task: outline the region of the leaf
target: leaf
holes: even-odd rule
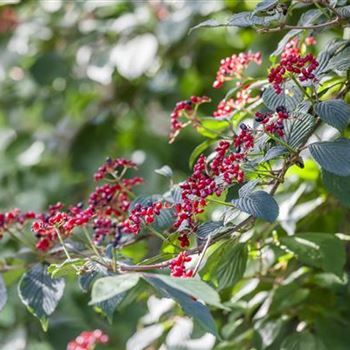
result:
[[[200,225],[197,230],[196,233],[197,240],[199,241],[199,244],[203,243],[207,238],[210,234],[213,237],[222,232],[228,231],[230,229],[227,227],[225,227],[222,221],[209,221]]]
[[[304,331],[305,332],[291,334],[284,340],[281,346],[281,350],[326,350],[326,349],[322,341],[314,335],[308,332]]]
[[[64,261],[62,264],[53,264],[49,265],[48,270],[48,271],[52,278],[60,278],[71,274],[76,275],[78,271],[74,268],[78,266],[80,267],[84,265],[85,264],[85,260],[76,258],[78,259],[73,259]]]
[[[197,146],[192,152],[189,159],[189,167],[191,170],[196,161],[199,156],[209,147],[214,143],[217,141],[215,140],[206,140]]]
[[[350,6],[346,6],[342,7],[339,7],[335,9],[337,13],[338,13],[341,18],[350,18]]]
[[[309,149],[312,156],[321,167],[327,171],[340,176],[350,176],[350,139],[340,138],[336,140],[329,142],[317,142],[309,145]]]
[[[44,329],[47,330],[47,319],[55,310],[59,302],[63,295],[65,284],[64,279],[52,279],[48,273],[47,266],[41,264],[37,264],[24,274],[19,282],[18,291],[20,298],[23,303],[33,315],[39,318]]]
[[[278,204],[273,197],[264,191],[257,191],[238,199],[231,201],[235,206],[242,211],[252,215],[255,217],[261,218],[269,222],[275,221],[278,216],[279,212]]]
[[[2,275],[0,275],[0,312],[3,309],[7,302],[7,290],[5,284],[3,280]]]
[[[289,119],[285,121],[284,125],[285,127],[285,134],[284,138],[288,145],[294,149],[295,149],[304,144],[310,136],[315,126],[315,119],[311,114],[299,112],[295,112],[291,114]]]
[[[254,180],[249,181],[244,184],[238,191],[239,197],[243,197],[251,194],[251,193],[259,183],[259,181],[258,179],[254,179]]]
[[[316,104],[315,109],[316,112],[321,119],[328,124],[336,128],[340,131],[346,128],[350,120],[350,106],[342,100],[338,99],[330,100],[322,102]]]
[[[205,331],[209,332],[215,336],[218,337],[217,329],[214,320],[207,307],[201,303],[195,300],[182,291],[171,286],[161,280],[155,275],[154,277],[149,276],[145,276],[146,281],[150,283],[157,291],[159,291],[166,297],[174,299],[182,308],[184,312],[198,322],[198,323]]]
[[[195,30],[201,28],[207,27],[214,28],[225,26],[224,24],[220,23],[217,21],[213,19],[209,19],[209,20],[204,21],[195,26],[191,28],[190,27],[189,33],[190,33]]]
[[[275,111],[278,106],[285,106],[290,112],[294,110],[301,101],[303,101],[303,94],[295,84],[295,83],[291,81],[287,81],[283,87],[283,91],[279,94],[277,94],[272,86],[270,86],[263,92],[262,98],[264,103],[270,110]]]
[[[350,176],[341,176],[333,174],[323,169],[322,172],[322,176],[324,184],[327,190],[337,198],[345,207],[350,208]]]
[[[171,168],[167,165],[162,166],[161,168],[154,170],[157,174],[167,177],[171,177],[173,176],[173,172]]]
[[[338,237],[332,234],[322,233],[304,233],[289,237],[281,237],[280,242],[296,255],[298,260],[307,265],[308,265],[323,269],[324,271],[333,273],[342,278],[344,265],[346,260],[344,244]]]
[[[113,315],[116,308],[123,300],[127,293],[123,292],[118,294],[111,298],[98,303],[94,305],[97,310],[101,310],[103,313],[107,318],[110,324],[111,323],[113,322]]]
[[[220,120],[212,117],[204,117],[206,118],[201,118],[201,120],[200,125],[197,127],[197,131],[202,135],[209,138],[214,139],[218,137],[219,133],[228,128],[229,127],[229,123],[228,122],[224,120]]]
[[[98,303],[105,301],[134,287],[139,282],[140,275],[135,273],[131,273],[129,274],[125,274],[113,276],[104,277],[99,279],[94,283],[91,294],[91,298],[90,305]]]
[[[219,258],[216,266],[212,272],[213,275],[217,277],[218,285],[219,290],[232,286],[238,282],[243,276],[246,268],[247,263],[248,255],[247,245],[243,243],[239,243],[235,245],[231,244],[224,245]]]
[[[281,54],[289,41],[303,31],[300,29],[294,29],[292,30],[291,30],[279,41],[278,46],[274,52],[273,51],[272,56],[276,56]]]
[[[207,304],[215,306],[219,308],[224,308],[220,301],[218,293],[211,287],[207,284],[201,280],[194,279],[180,278],[176,278],[169,276],[165,275],[161,275],[145,274],[144,277],[150,277],[158,279],[169,286],[178,290],[190,296],[200,300]]]
[[[307,11],[304,13],[303,13],[298,22],[298,25],[303,26],[310,25],[314,24],[319,17],[322,16],[322,11],[321,11],[318,9],[314,9]]]
[[[233,14],[235,15],[231,16],[229,20],[227,21],[226,25],[229,26],[243,27],[243,28],[252,26],[254,23],[252,19],[252,12],[240,12],[242,13]]]
[[[328,64],[325,70],[347,71],[350,67],[350,47],[347,47],[341,51],[329,60]]]
[[[273,147],[268,150],[262,160],[263,161],[269,161],[278,157],[284,154],[288,153],[288,150],[283,146],[279,145]]]
[[[275,7],[279,2],[279,0],[264,0],[260,2],[259,2],[255,8],[255,9],[253,12],[253,14],[255,14],[259,12],[262,12],[267,11]]]

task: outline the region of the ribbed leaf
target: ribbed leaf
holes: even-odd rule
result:
[[[269,161],[278,157],[289,152],[288,151],[284,146],[282,146],[278,145],[280,146],[275,146],[269,149],[263,158],[262,161]]]
[[[228,20],[226,25],[230,26],[243,27],[249,27],[253,25],[254,23],[252,19],[252,12],[243,12],[235,14]]]
[[[302,31],[301,29],[294,29],[292,30],[291,30],[279,41],[277,49],[272,53],[272,56],[276,56],[281,54],[283,51],[285,47],[288,42]]]
[[[294,149],[304,144],[312,132],[314,128],[315,124],[315,119],[312,115],[305,113],[300,113],[296,112],[292,113],[288,120],[286,120],[284,124],[285,126],[285,139],[288,144]]]
[[[326,350],[326,348],[321,340],[312,334],[304,331],[305,332],[300,333],[296,332],[295,333],[290,335],[285,339],[281,345],[281,350]]]
[[[7,290],[2,277],[0,274],[0,312],[3,309],[6,304],[7,300]]]
[[[335,141],[329,142],[317,142],[309,145],[310,152],[313,157],[322,168],[334,174],[342,176],[350,176],[350,139],[340,138]]]
[[[165,165],[160,168],[155,170],[156,173],[163,176],[167,177],[171,177],[173,176],[173,172],[171,168],[167,165]]]
[[[146,276],[146,281],[150,283],[156,290],[160,292],[166,297],[174,299],[182,308],[185,313],[189,316],[193,318],[204,330],[209,332],[218,337],[217,329],[214,320],[209,311],[207,307],[200,302],[196,301],[192,297],[180,290],[169,285],[161,280],[155,276]]]
[[[272,86],[269,86],[264,92],[262,96],[263,101],[266,106],[271,110],[275,111],[277,107],[281,106],[285,106],[288,111],[293,111],[298,104],[303,100],[303,94],[299,89],[291,80],[285,83],[283,91],[279,94],[277,94]]]
[[[323,169],[322,172],[322,176],[324,184],[327,190],[332,194],[346,207],[350,208],[350,176],[341,176],[333,174]]]
[[[330,59],[327,66],[327,70],[346,71],[350,68],[350,47],[346,47],[345,49],[340,52]]]
[[[197,240],[198,240],[200,244],[207,239],[207,238],[210,234],[213,237],[218,234],[218,233],[223,232],[228,230],[229,229],[223,225],[225,224],[221,221],[213,222],[214,221],[210,221],[204,223],[199,226],[196,232]]]
[[[166,275],[161,275],[145,274],[144,277],[152,277],[160,280],[169,286],[198,299],[202,301],[207,304],[215,306],[220,308],[224,308],[220,302],[220,298],[217,292],[211,287],[206,283],[199,279],[176,278]]]
[[[40,319],[44,329],[47,329],[47,319],[54,311],[63,295],[65,284],[64,279],[52,279],[47,270],[47,266],[40,264],[34,266],[22,276],[18,289],[19,295],[22,301],[31,313]]]
[[[125,274],[113,276],[104,277],[99,279],[94,283],[91,294],[91,299],[90,304],[94,304],[103,302],[132,288],[138,283],[140,277],[139,274],[133,273],[131,274]]]
[[[304,233],[293,236],[280,238],[280,242],[296,255],[298,260],[306,264],[320,268],[327,272],[330,272],[342,277],[346,258],[345,251],[345,247],[342,241],[336,236],[332,234],[322,233]]]
[[[217,277],[218,283],[218,287],[220,290],[234,285],[237,282],[243,277],[246,267],[248,256],[247,244],[239,243],[235,245],[231,244],[224,245],[217,263],[216,267],[212,273]]]
[[[279,0],[264,0],[260,2],[259,2],[255,8],[255,9],[253,12],[253,14],[260,12],[268,11],[269,10],[275,7],[279,2]]]
[[[209,20],[204,21],[195,26],[190,29],[190,32],[192,32],[192,31],[200,28],[209,27],[214,28],[224,26],[223,24],[213,19],[209,19]]]
[[[318,103],[315,107],[315,110],[319,117],[325,122],[341,131],[346,128],[350,120],[350,106],[342,100],[331,100]]]
[[[126,295],[126,292],[118,294],[111,298],[101,302],[94,305],[96,309],[100,309],[106,316],[109,322],[112,323],[113,319],[113,315],[116,308],[123,300]]]
[[[340,17],[345,18],[350,18],[350,6],[343,6],[345,7],[340,7],[336,8],[336,10]]]
[[[279,208],[277,203],[273,197],[266,192],[262,191],[257,191],[236,200],[231,201],[238,209],[254,216],[255,217],[261,218],[267,221],[271,222],[275,221],[278,216],[279,212]]]
[[[258,179],[254,179],[254,180],[249,181],[244,184],[238,191],[239,197],[243,197],[249,195],[250,195],[257,185],[258,185],[259,181]]]

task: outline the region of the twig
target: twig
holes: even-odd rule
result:
[[[201,264],[203,260],[205,254],[209,246],[211,239],[211,234],[209,234],[208,238],[202,251],[195,267],[193,271],[193,276],[195,276],[198,271]]]

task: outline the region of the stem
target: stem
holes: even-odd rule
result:
[[[313,105],[314,103],[312,98],[307,92],[304,88],[295,77],[291,74],[289,76],[298,87],[303,94],[303,95],[307,97],[312,104]]]
[[[88,241],[88,242],[90,245],[94,253],[102,260],[103,260],[97,248],[91,239],[91,238],[88,231],[86,227],[84,225],[83,230],[84,234]]]
[[[279,138],[274,135],[275,134],[270,133],[268,134],[270,138],[279,143],[286,148],[292,153],[295,154],[296,152],[296,150],[295,150],[286,143],[286,142]]]
[[[202,251],[198,261],[194,269],[193,273],[193,277],[195,276],[198,271],[201,264],[203,260],[205,254],[209,246],[211,239],[211,234],[209,234],[208,238]]]
[[[63,239],[62,238],[61,233],[60,235],[59,229],[55,228],[55,230],[58,236],[59,241],[62,246],[64,252],[68,260],[72,260],[71,259],[70,255],[67,249]]]
[[[216,203],[219,204],[230,207],[235,208],[235,205],[234,205],[230,203],[225,202],[217,199],[207,198],[206,200],[210,202]]]

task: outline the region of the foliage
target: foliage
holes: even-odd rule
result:
[[[127,349],[159,348],[164,349],[346,349],[348,345],[349,290],[347,244],[349,237],[348,200],[350,168],[349,112],[350,76],[349,41],[340,37],[349,20],[349,10],[344,1],[301,1],[263,0],[252,9],[243,8],[225,21],[208,19],[192,28],[192,39],[202,30],[211,35],[212,27],[237,27],[269,34],[287,30],[271,56],[267,72],[257,66],[268,67],[265,52],[239,52],[221,60],[211,89],[193,91],[194,96],[177,103],[170,116],[170,143],[180,144],[178,140],[190,127],[200,135],[192,152],[188,151],[179,164],[190,164],[191,174],[186,178],[165,158],[166,165],[154,164],[155,174],[144,179],[137,174],[139,164],[142,176],[147,172],[135,154],[130,161],[121,152],[118,158],[107,158],[94,175],[95,185],[85,202],[80,202],[86,187],[73,182],[76,174],[99,164],[100,155],[113,145],[112,115],[122,113],[120,127],[131,117],[129,134],[138,133],[129,147],[137,147],[148,138],[149,149],[158,148],[141,120],[136,117],[145,107],[153,109],[149,97],[169,84],[167,76],[157,87],[158,74],[148,83],[137,83],[147,71],[151,73],[159,43],[176,51],[176,58],[184,54],[180,42],[187,32],[192,18],[185,16],[186,26],[177,27],[176,15],[154,30],[159,34],[143,33],[131,38],[121,18],[132,14],[129,2],[98,7],[89,2],[55,9],[47,8],[44,17],[53,21],[51,31],[65,26],[65,10],[77,14],[75,22],[92,36],[79,48],[81,36],[69,32],[62,44],[68,52],[65,56],[54,49],[60,45],[59,38],[32,44],[36,49],[36,56],[21,57],[17,45],[16,65],[10,71],[12,81],[3,81],[8,90],[7,113],[20,107],[11,104],[11,98],[29,106],[31,119],[41,115],[51,121],[19,127],[11,126],[4,147],[6,157],[11,148],[22,150],[16,161],[9,157],[3,178],[5,184],[14,168],[19,174],[15,191],[21,191],[23,174],[43,174],[38,179],[51,177],[45,169],[63,178],[65,171],[78,195],[70,197],[65,205],[58,202],[43,210],[43,205],[34,204],[43,194],[28,193],[27,204],[18,209],[7,209],[0,217],[0,234],[3,246],[0,263],[0,312],[11,312],[8,288],[18,285],[19,298],[31,314],[39,319],[44,332],[57,327],[56,310],[71,304],[72,284],[79,285],[81,292],[73,291],[79,309],[92,315],[88,305],[101,316],[92,317],[101,330],[85,332],[69,343],[68,349],[74,349],[83,341],[85,349],[93,349],[97,343],[125,347],[103,320],[122,324],[129,311],[147,300],[149,313],[141,317],[140,312],[131,322],[139,324],[138,330],[125,342]],[[55,154],[47,149],[49,144],[29,137],[35,125],[52,141],[56,131],[53,120],[63,124],[59,113],[67,113],[70,126],[75,130],[67,143],[73,159],[65,159],[66,171],[55,164]],[[20,31],[12,32],[17,25],[20,11],[33,8],[23,4],[2,9],[2,15],[12,19],[1,30],[13,46]],[[109,54],[94,58],[93,42],[100,34],[104,42],[98,49]],[[218,103],[215,112],[211,109],[219,90],[230,88]],[[169,15],[167,6],[152,8],[158,18]],[[31,103],[35,92],[25,86],[34,82],[39,90],[36,103]],[[328,37],[334,37],[318,53],[316,43]],[[191,72],[186,93],[197,88],[192,82],[197,73]],[[144,53],[144,58],[131,64],[136,48]],[[163,61],[159,76],[179,67],[168,68]],[[161,185],[145,186],[144,182],[154,178]],[[100,89],[90,89],[93,85],[87,78],[100,82]],[[118,132],[118,145],[130,142]],[[138,17],[137,7],[133,15],[146,26],[148,21]],[[202,8],[194,6],[189,13],[200,14]],[[21,132],[27,135],[27,139],[10,136]],[[120,95],[127,106],[112,100]],[[80,17],[83,13],[93,14],[95,19]],[[39,162],[44,153],[47,158],[46,166]],[[59,179],[56,184],[59,191],[65,182]],[[84,293],[91,294],[90,303],[86,297],[78,301]],[[11,339],[4,340],[2,346],[11,346]],[[110,49],[114,38],[119,38],[118,44]],[[82,111],[91,113],[91,117],[81,116]],[[62,11],[51,18],[50,12]],[[72,63],[74,55],[80,64]]]

